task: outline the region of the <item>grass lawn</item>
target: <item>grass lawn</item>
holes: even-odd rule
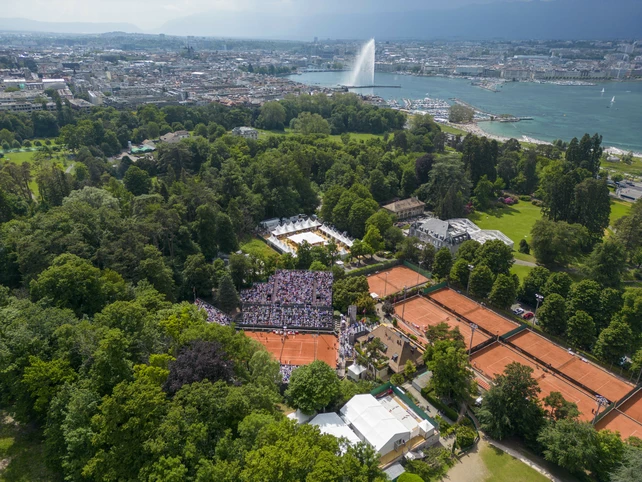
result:
[[[28,152],[5,152],[3,157],[0,160],[5,161],[11,162],[17,164],[21,164],[24,162],[32,162],[33,157],[36,153],[36,150]]]
[[[523,281],[524,279],[534,268],[530,266],[526,266],[514,264],[511,268],[511,274],[515,274],[519,277],[520,281]]]
[[[48,481],[55,479],[45,465],[44,458],[45,454],[40,432],[34,428],[20,426],[7,417],[5,412],[0,411],[0,482],[25,482]]]
[[[465,136],[467,135],[467,132],[457,128],[447,125],[443,124],[439,124],[440,129],[444,132],[456,135],[460,135]]]
[[[475,212],[468,217],[481,228],[486,229],[498,230],[502,232],[506,235],[514,242],[515,258],[527,261],[535,262],[535,258],[531,255],[522,254],[517,251],[521,239],[529,240],[531,228],[537,220],[541,219],[541,209],[528,202],[521,201],[513,206],[505,206],[493,209],[487,212]]]
[[[489,473],[488,477],[484,480],[491,482],[547,482],[549,479],[524,463],[516,459],[504,452],[492,446],[485,446],[481,451],[481,457]]]
[[[631,209],[631,203],[623,201],[615,200],[611,200],[611,205],[610,224],[612,227],[616,220],[629,214]]]
[[[634,157],[631,166],[621,162],[613,162],[615,163],[607,162],[602,164],[601,167],[607,170],[612,173],[617,172],[621,173],[625,175],[629,174],[634,176],[638,176],[642,175],[642,158]]]
[[[351,139],[358,142],[362,141],[366,141],[373,138],[382,138],[383,136],[378,134],[360,133],[349,133]],[[329,137],[334,140],[341,142],[341,135],[330,135]]]
[[[271,257],[277,257],[279,254],[273,249],[261,240],[254,238],[245,243],[240,246],[241,251],[247,254],[251,254],[258,257],[263,259]]]

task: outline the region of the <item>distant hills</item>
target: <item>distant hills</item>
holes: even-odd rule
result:
[[[581,39],[642,38],[642,0],[534,0],[471,5],[447,10],[420,9],[416,1],[401,7],[392,2],[387,3],[394,11],[387,13],[380,10],[385,3],[377,2],[377,8],[358,13],[338,12],[334,14],[292,14],[288,8],[273,12],[255,11],[246,12],[210,11],[173,19],[154,31],[143,30],[130,23],[89,23],[71,22],[65,23],[41,22],[24,19],[0,19],[0,30],[66,33],[100,33],[116,31],[135,33],[162,33],[182,36],[189,35],[200,36],[308,40],[315,36],[321,38],[362,39],[374,37],[380,40],[413,39]]]
[[[97,34],[109,32],[119,31],[131,33],[140,33],[141,29],[135,25],[130,23],[102,23],[80,22],[46,22],[38,21],[22,18],[0,18],[0,31],[37,32],[84,34]]]
[[[528,2],[513,2],[471,5],[449,10],[435,10],[393,11],[389,13],[338,13],[334,15],[301,15],[289,16],[286,12],[258,13],[209,12],[168,21],[158,32],[177,35],[252,37],[308,40],[312,37],[327,38],[362,39],[374,37],[378,39],[488,39],[496,38],[515,39],[579,39],[642,38],[642,2],[637,0],[567,0],[545,1],[536,0]]]

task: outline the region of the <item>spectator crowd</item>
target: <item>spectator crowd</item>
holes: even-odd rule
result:
[[[311,329],[329,329],[333,327],[332,295],[333,276],[331,272],[290,270],[279,270],[265,283],[256,284],[251,288],[241,293],[242,311],[240,325],[259,326],[304,328]]]
[[[230,325],[230,317],[215,307],[206,302],[202,300],[197,298],[195,302],[195,305],[205,310],[207,314],[207,321],[211,323],[216,323],[222,325]]]

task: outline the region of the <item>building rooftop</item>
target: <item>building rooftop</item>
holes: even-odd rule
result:
[[[389,361],[389,365],[392,370],[396,372],[402,370],[406,362],[410,360],[417,365],[423,364],[422,355],[419,351],[419,349],[414,347],[405,335],[392,328],[385,325],[380,325],[368,334],[359,338],[357,342],[366,343],[375,338],[379,338],[382,343],[387,347],[383,354]]]
[[[352,444],[356,444],[361,441],[357,435],[353,431],[338,414],[333,412],[327,413],[320,414],[313,418],[308,424],[318,426],[322,434],[327,434],[332,435],[338,438],[345,438]]]
[[[383,208],[393,212],[398,212],[409,209],[425,206],[425,203],[421,202],[416,198],[407,198],[409,199],[400,200],[383,206]]]
[[[410,438],[410,430],[407,428],[373,396],[369,394],[363,394],[355,396],[341,408],[341,414],[364,438],[369,443],[378,451],[380,450],[393,438],[400,435]]]

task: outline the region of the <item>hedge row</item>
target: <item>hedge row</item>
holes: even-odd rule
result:
[[[363,276],[379,271],[391,268],[402,263],[396,259],[360,268],[345,272],[347,277],[358,276]]]

